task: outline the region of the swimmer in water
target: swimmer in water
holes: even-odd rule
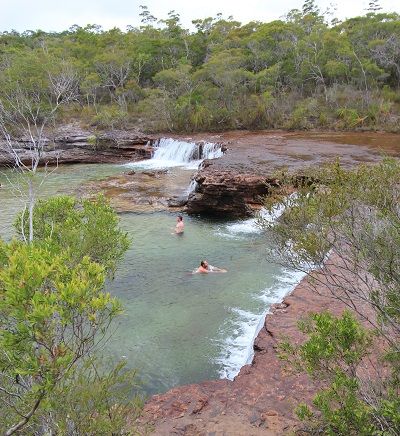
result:
[[[183,218],[180,214],[177,218],[177,223],[174,230],[174,233],[171,234],[183,235],[184,231],[184,227]]]
[[[197,273],[207,274],[211,272],[221,273],[225,273],[228,271],[225,269],[223,269],[209,265],[207,261],[206,260],[202,260],[204,261],[201,261],[200,265],[194,272],[194,274]]]

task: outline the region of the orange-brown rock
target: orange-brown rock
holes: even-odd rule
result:
[[[197,184],[196,190],[189,195],[187,206],[188,213],[197,214],[197,213],[222,216],[241,217],[253,214],[252,206],[258,205],[262,204],[262,199],[268,192],[268,183],[275,183],[274,180],[268,179],[264,176],[247,173],[237,173],[230,171],[201,171],[196,174],[194,178]]]
[[[196,191],[191,194],[188,200],[187,211],[194,214],[205,214],[236,217],[251,215],[254,208],[259,208],[263,203],[262,198],[268,191],[268,184],[273,183],[280,177],[277,172],[283,169],[297,171],[339,158],[344,166],[350,166],[363,162],[374,162],[381,158],[383,153],[399,156],[400,150],[399,135],[383,133],[284,132],[280,131],[232,131],[219,134],[195,134],[188,138],[180,136],[179,138],[194,141],[204,140],[224,144],[227,152],[219,159],[205,161],[195,176],[197,182]]]

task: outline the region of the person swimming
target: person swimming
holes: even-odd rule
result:
[[[174,232],[173,234],[182,235],[183,235],[184,231],[184,225],[183,218],[180,214],[176,219],[177,223],[175,227]]]
[[[207,260],[203,260],[202,262],[201,260],[200,266],[192,273],[196,274],[195,273],[207,274],[211,272],[222,273],[226,273],[227,271],[226,269],[222,269],[208,264]]]

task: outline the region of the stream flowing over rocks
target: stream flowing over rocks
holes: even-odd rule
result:
[[[164,212],[157,219],[164,222],[160,238],[154,243],[142,250],[152,268],[155,256],[161,256],[159,261],[166,260],[159,248],[160,240],[168,232],[169,216],[163,211],[186,212],[194,216],[186,218],[186,222],[199,228],[197,245],[206,241],[208,246],[221,245],[220,232],[227,247],[216,262],[228,261],[226,254],[241,249],[251,263],[257,262],[255,252],[264,242],[255,240],[247,247],[244,236],[249,227],[254,234],[255,218],[224,224],[212,238],[203,229],[203,222],[196,215],[235,219],[250,217],[261,208],[270,186],[277,186],[282,170],[299,171],[340,157],[342,164],[349,166],[364,162],[377,162],[383,155],[400,156],[400,135],[375,133],[288,132],[272,131],[256,132],[240,131],[186,135],[146,135],[134,130],[97,133],[74,125],[60,128],[46,139],[43,164],[70,163],[120,163],[107,172],[101,167],[101,178],[79,179],[78,193],[82,195],[104,193],[119,212]],[[317,386],[305,375],[288,374],[277,355],[277,340],[285,335],[296,341],[301,340],[297,327],[298,318],[308,312],[328,308],[336,312],[342,311],[341,305],[333,305],[324,286],[317,297],[309,288],[307,280],[303,280],[282,303],[271,306],[266,317],[267,302],[262,302],[263,312],[253,325],[245,316],[243,323],[251,324],[252,332],[243,336],[248,341],[238,363],[225,365],[223,375],[234,380],[222,379],[175,387],[162,394],[152,396],[146,404],[141,422],[144,428],[151,424],[156,435],[267,435],[286,434],[297,427],[292,405],[312,397]],[[165,298],[164,305],[150,323],[154,324],[178,303],[169,301],[170,295],[164,291],[165,279],[158,276],[160,292],[157,299]],[[193,302],[195,298],[205,298],[200,277],[196,277],[200,290],[188,298],[187,289],[178,302],[190,305],[179,311],[199,310],[201,301]],[[120,288],[125,290],[133,270],[146,285],[143,271],[138,271],[135,252],[124,272],[126,276]],[[172,240],[180,257],[184,249],[189,250],[183,257],[192,268],[193,245],[177,246],[183,240]],[[181,328],[189,337],[189,359],[193,359],[193,343],[199,330],[189,331],[187,325],[182,323]],[[25,162],[30,160],[29,143],[22,138],[17,144]],[[0,166],[7,167],[11,165],[8,155],[0,149]],[[173,334],[161,325],[159,334],[163,344]],[[151,237],[156,229],[154,223],[144,228],[138,240],[142,240],[148,231]],[[249,281],[232,261],[232,272],[235,268],[245,282],[244,289],[248,291]],[[131,351],[135,355],[154,352],[144,340],[145,345],[141,352]],[[171,367],[175,367],[175,353],[166,347],[162,353],[170,353]],[[161,248],[170,254],[171,240],[167,238]],[[164,375],[158,366],[152,373],[163,381]],[[178,284],[172,281],[171,288],[186,285],[186,280],[179,280]],[[206,300],[215,298],[215,288],[210,288]],[[153,297],[151,293],[148,301],[142,301],[143,312]],[[126,214],[125,219],[143,219],[133,214]],[[129,346],[132,341],[131,329],[125,338]],[[151,276],[151,287],[153,292],[157,278]],[[208,315],[210,309],[205,307],[199,317]],[[133,291],[126,294],[128,303],[134,296]],[[67,185],[69,174],[60,175]],[[175,331],[178,327],[175,322],[177,314],[172,313]],[[208,344],[209,338],[203,334],[202,339]],[[280,298],[290,290],[286,287]],[[140,314],[135,314],[131,320],[136,320]],[[239,237],[234,231],[240,227]],[[196,282],[188,287],[195,289]],[[236,302],[239,294],[232,297]]]
[[[109,163],[130,162],[125,173],[90,185],[92,193],[105,192],[117,205],[117,209],[122,211],[137,210],[136,205],[157,210],[177,208],[192,214],[208,215],[226,218],[240,218],[254,215],[263,205],[263,197],[268,194],[269,187],[279,185],[279,172],[285,170],[301,172],[302,169],[328,161],[332,161],[339,155],[343,165],[348,166],[363,162],[376,162],[383,154],[396,155],[399,145],[398,135],[385,133],[286,132],[282,131],[234,131],[217,134],[194,134],[190,137],[182,135],[146,135],[136,130],[119,130],[96,132],[72,124],[52,131],[46,139],[42,161],[43,165],[82,163]],[[194,173],[190,181],[185,178],[178,182],[186,185],[168,194],[165,181],[157,171],[164,170],[168,173],[173,167],[185,167]],[[29,140],[22,138],[16,143],[23,162],[30,162]],[[0,167],[13,166],[9,156],[0,145]],[[138,167],[148,169],[148,174],[139,174],[134,169]],[[149,180],[153,180],[155,189],[150,192],[147,188]]]

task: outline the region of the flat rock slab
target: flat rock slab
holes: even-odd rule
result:
[[[383,155],[400,156],[400,135],[384,133],[333,133],[262,131],[253,132],[245,131],[235,131],[218,134],[198,134],[188,137],[180,137],[180,139],[195,141],[203,140],[222,143],[227,149],[226,153],[219,159],[204,161],[195,178],[197,182],[196,191],[188,198],[187,213],[237,217],[251,216],[255,205],[259,207],[263,204],[263,196],[268,195],[269,185],[279,183],[279,175],[285,170],[300,172],[307,168],[340,158],[340,162],[346,167],[365,162],[377,162]]]
[[[94,130],[84,129],[75,123],[71,125],[61,126],[53,131],[47,132],[44,141],[44,149],[40,165],[72,164],[77,163],[114,163],[131,161],[150,158],[152,153],[152,147],[148,145],[152,138],[136,130],[118,130],[98,132]],[[22,162],[28,165],[31,161],[33,155],[29,149],[30,143],[28,138],[21,137],[13,143]],[[0,167],[12,167],[14,162],[7,150],[5,142],[0,140]]]

